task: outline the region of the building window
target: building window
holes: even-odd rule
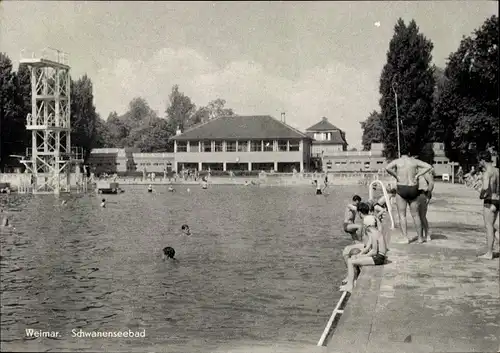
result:
[[[251,141],[251,151],[254,152],[261,152],[262,150],[262,143],[259,139],[258,141],[254,140],[255,141]]]
[[[248,142],[246,141],[238,141],[238,152],[248,152]]]
[[[278,151],[286,151],[284,152],[288,151],[288,141],[286,140],[278,140]]]
[[[177,152],[187,152],[187,142],[183,141],[178,141],[177,144]]]
[[[226,141],[226,152],[236,152],[236,141]]]
[[[191,152],[199,152],[199,142],[197,141],[190,141],[190,145],[189,150]]]
[[[376,164],[383,164],[383,161],[377,161]]]
[[[211,141],[202,141],[202,151],[205,152],[212,152],[212,146]]]
[[[300,142],[298,141],[289,141],[289,151],[299,151],[300,149]]]
[[[215,152],[223,152],[223,145],[222,141],[216,141],[214,142]]]
[[[264,151],[268,152],[272,152],[273,150],[273,141],[271,140],[265,140],[264,142],[263,140],[264,147]]]

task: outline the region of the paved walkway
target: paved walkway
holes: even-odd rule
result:
[[[424,244],[401,244],[402,237],[398,228],[391,233],[392,238],[388,265],[364,269],[337,327],[328,345],[329,352],[385,352],[500,352],[500,315],[499,258],[492,261],[476,259],[476,255],[484,250],[485,238],[481,212],[481,203],[476,192],[459,185],[436,184],[435,200],[431,203],[428,216],[433,237],[431,242]]]

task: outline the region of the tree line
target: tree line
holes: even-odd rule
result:
[[[203,106],[197,108],[190,98],[180,91],[178,86],[174,85],[168,99],[168,104],[164,116],[160,117],[148,104],[145,99],[138,97],[131,100],[127,112],[120,116],[115,112],[110,113],[106,121],[102,120],[93,103],[93,85],[89,76],[85,75],[75,80],[72,79],[70,96],[71,102],[71,137],[72,145],[82,148],[87,159],[92,148],[107,147],[135,147],[144,152],[156,152],[173,151],[173,146],[168,139],[176,133],[177,127],[183,130],[195,125],[222,116],[234,115],[233,109],[225,108],[225,100],[218,98]],[[25,65],[20,65],[17,71],[13,70],[12,60],[4,53],[0,53],[0,172],[7,166],[19,166],[19,161],[16,155],[24,156],[31,145],[31,132],[26,130],[26,115],[32,111],[30,69]]]
[[[387,61],[381,73],[379,90],[381,95],[379,103],[381,110],[371,112],[365,121],[361,122],[363,150],[369,150],[372,142],[384,143],[384,155],[391,160],[398,156],[396,108],[396,95],[398,108],[401,150],[430,161],[433,157],[428,142],[444,142],[446,157],[463,164],[473,164],[479,151],[492,149],[498,152],[499,131],[498,116],[499,109],[498,62],[498,44],[499,18],[495,15],[489,18],[469,36],[464,36],[457,50],[449,55],[445,69],[439,68],[432,64],[432,42],[422,34],[413,19],[407,26],[401,18],[396,24],[387,54]]]

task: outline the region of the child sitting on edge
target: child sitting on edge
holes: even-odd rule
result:
[[[354,255],[349,258],[347,262],[348,268],[347,283],[339,288],[340,291],[352,292],[357,271],[355,267],[370,266],[376,266],[385,264],[387,257],[387,246],[385,238],[377,227],[377,222],[374,216],[369,214],[365,208],[359,210],[360,216],[363,220],[363,224],[365,228],[365,231],[368,236],[368,240],[366,245],[358,255]]]

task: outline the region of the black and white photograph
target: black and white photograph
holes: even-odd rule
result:
[[[500,176],[499,13],[498,0],[428,1],[9,1],[0,1],[0,352],[223,353],[395,353],[500,352]]]

